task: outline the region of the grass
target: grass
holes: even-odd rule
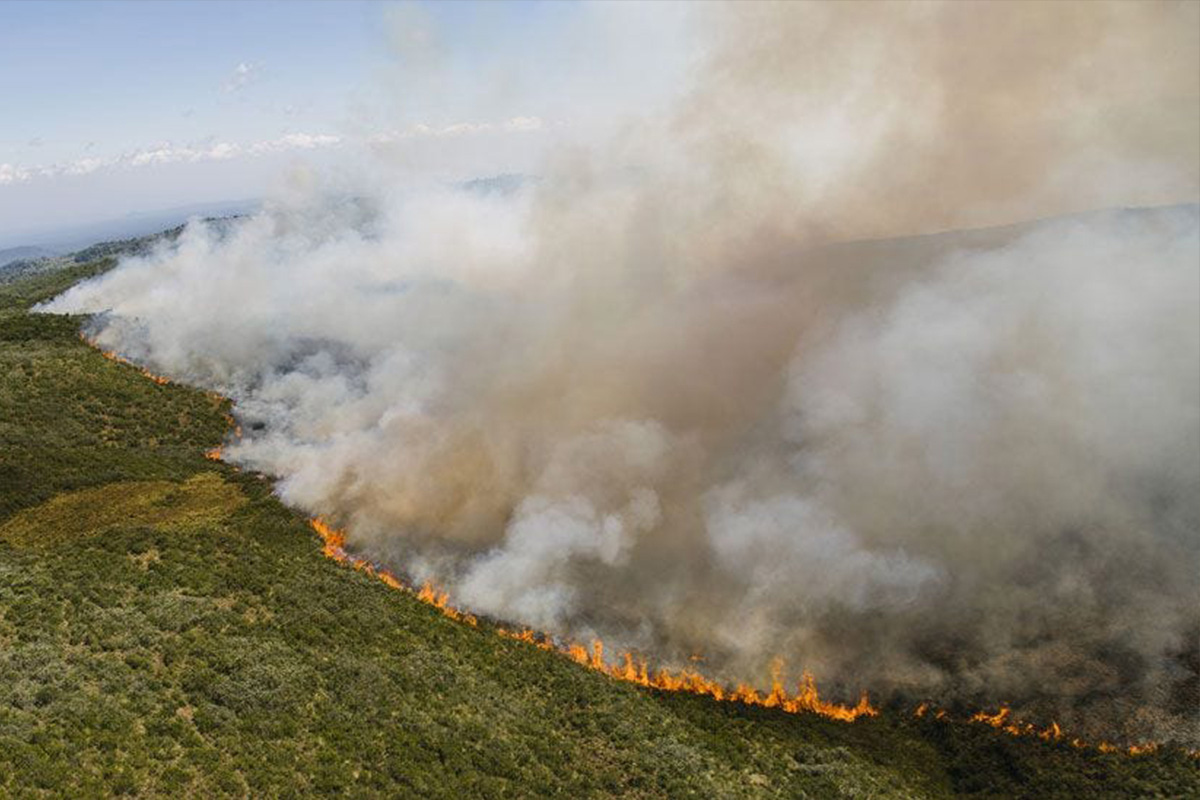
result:
[[[29,315],[27,307],[108,266],[101,261],[0,286],[0,796],[291,797],[332,794],[362,797],[821,797],[1200,797],[1200,766],[1176,750],[1135,758],[1019,739],[985,728],[893,713],[851,724],[647,690],[616,682],[541,650],[448,620],[436,610],[321,556],[319,542],[303,518],[279,504],[266,480],[202,457],[225,434],[227,403],[186,387],[154,384],[130,367],[103,358],[78,338],[79,318]]]

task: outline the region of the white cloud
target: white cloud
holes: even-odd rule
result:
[[[29,169],[8,163],[0,163],[0,185],[22,182],[29,179]]]
[[[254,62],[240,62],[223,84],[222,90],[227,93],[233,93],[239,91],[260,77],[262,70],[261,64]]]
[[[447,138],[498,132],[507,133],[516,133],[537,132],[547,127],[542,119],[535,116],[518,116],[499,122],[461,122],[440,126],[433,126],[423,123],[416,123],[404,129],[378,133],[368,137],[367,141],[373,144],[387,143],[404,140],[423,138]]]
[[[300,132],[287,134],[276,138],[244,143],[221,141],[199,144],[178,145],[166,142],[108,157],[90,156],[70,161],[41,165],[0,164],[0,185],[22,183],[35,179],[85,175],[104,169],[137,168],[160,166],[169,164],[223,161],[235,158],[271,156],[289,152],[334,148],[349,144],[382,144],[417,139],[454,138],[487,134],[525,134],[539,132],[549,126],[541,118],[534,116],[520,116],[497,122],[461,122],[440,126],[418,123],[404,129],[377,133],[353,141],[334,134]]]
[[[319,134],[296,133],[286,135],[277,139],[257,143],[250,148],[250,152],[255,154],[277,152],[283,150],[308,150],[316,148],[336,146],[342,142],[342,138],[335,135]]]
[[[169,142],[108,157],[86,157],[70,161],[45,165],[25,166],[10,164],[0,164],[0,185],[20,183],[39,178],[52,178],[64,175],[75,176],[88,174],[105,169],[150,167],[178,163],[190,163],[227,160],[232,158],[264,156],[292,151],[334,147],[342,143],[341,137],[325,134],[293,133],[274,139],[241,144],[233,142],[220,141],[205,145],[175,145]]]
[[[64,165],[63,170],[63,174],[75,175],[88,174],[104,166],[105,164],[105,159],[91,157],[87,157]]]
[[[538,117],[513,117],[504,124],[504,129],[508,131],[536,131],[541,130],[544,126],[542,119]]]

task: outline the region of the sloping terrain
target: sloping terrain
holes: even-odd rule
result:
[[[227,431],[227,402],[190,388],[148,381],[134,368],[104,358],[77,337],[81,319],[27,314],[28,306],[107,266],[94,262],[0,286],[0,796],[304,796],[320,793],[394,797],[603,796],[666,797],[1177,797],[1200,796],[1200,766],[1176,749],[1135,757],[1010,736],[986,726],[946,722],[897,710],[851,724],[625,685],[521,642],[497,636],[488,622],[473,628],[450,620],[428,605],[323,557],[319,540],[305,520],[276,501],[267,480],[203,457]]]

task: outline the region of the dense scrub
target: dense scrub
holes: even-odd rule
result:
[[[989,728],[893,714],[851,724],[646,690],[607,679],[553,654],[451,621],[411,597],[325,559],[306,521],[276,501],[266,480],[202,457],[226,433],[225,402],[189,388],[146,381],[134,368],[105,359],[76,336],[82,320],[27,314],[28,306],[105,267],[103,261],[0,286],[0,796],[295,796],[339,792],[356,796],[921,797],[976,796],[1103,797],[1200,795],[1197,761],[1173,750],[1135,758],[1010,737]]]

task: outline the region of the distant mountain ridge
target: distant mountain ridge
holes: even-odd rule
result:
[[[61,251],[41,246],[31,246],[25,245],[0,250],[0,268],[16,261],[21,261],[52,257]]]
[[[121,240],[149,235],[180,225],[193,217],[210,218],[241,215],[253,212],[262,204],[257,198],[242,200],[196,203],[128,215],[122,217],[77,225],[12,232],[0,230],[0,246],[16,249],[20,247],[34,247],[60,254],[77,250],[102,241]]]
[[[160,242],[177,238],[187,225],[180,224],[170,228],[141,236],[98,242],[75,251],[58,254],[23,256],[7,261],[0,258],[0,285],[42,273],[47,273],[75,265],[119,256],[144,254]],[[205,217],[202,221],[208,224],[227,224],[245,215],[231,215],[216,217]],[[20,247],[0,252],[1,257],[5,253],[20,251],[51,253],[48,249],[37,247]]]

